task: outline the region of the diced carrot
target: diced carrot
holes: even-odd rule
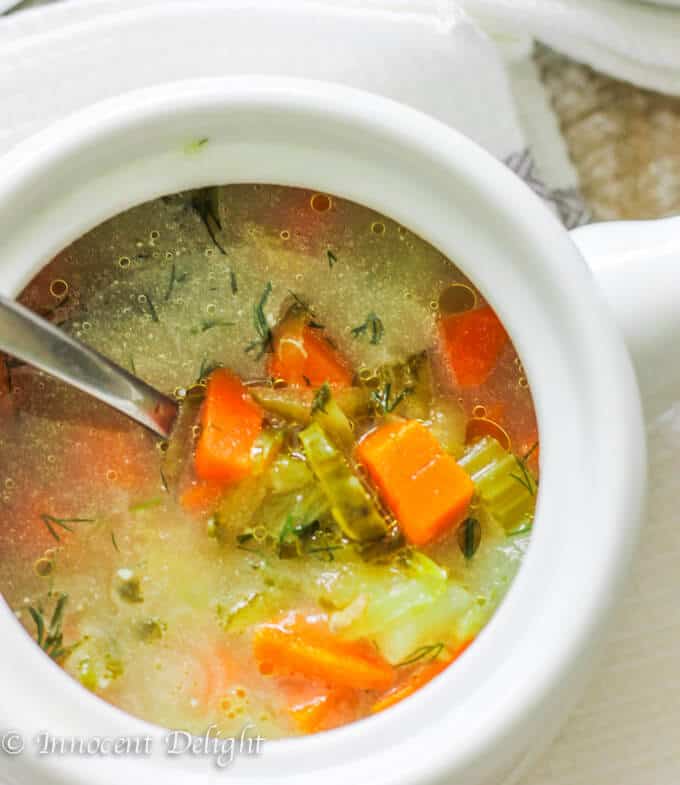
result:
[[[405,536],[413,544],[424,545],[464,519],[474,492],[474,486],[469,476],[450,455],[444,453],[437,440],[428,428],[417,420],[402,420],[381,427],[365,436],[357,447],[357,457],[365,466],[371,479],[379,491],[385,503],[396,517]]]
[[[236,375],[225,369],[218,369],[210,376],[201,413],[201,431],[196,450],[195,463],[196,473],[199,479],[224,485],[240,480],[252,471],[252,447],[262,428],[262,410],[252,399],[247,389]]]
[[[394,687],[381,697],[371,708],[371,713],[377,713],[390,707],[410,696],[442,672],[460,656],[472,644],[472,639],[464,643],[442,660],[438,660],[420,668],[410,675],[406,681]]]
[[[493,310],[488,305],[476,309],[444,316],[440,322],[440,333],[445,354],[457,382],[461,387],[476,386],[484,383],[496,366],[499,356],[509,339],[503,326]]]
[[[352,374],[348,363],[331,344],[320,329],[310,327],[305,317],[298,315],[284,319],[274,332],[273,349],[269,362],[268,371],[272,377],[285,380],[289,385],[318,387],[326,382],[334,387],[346,387],[352,384]]]
[[[314,694],[293,702],[289,711],[290,715],[298,729],[305,734],[311,734],[326,730],[352,720],[357,703],[357,692],[347,688],[339,688],[319,687],[314,690]]]
[[[220,499],[224,493],[224,488],[221,484],[217,484],[203,481],[196,481],[187,487],[181,495],[180,500],[181,505],[187,512],[195,514],[202,514],[210,512],[215,509]]]
[[[307,678],[320,680],[332,686],[371,690],[385,690],[393,683],[394,669],[375,650],[368,641],[346,641],[338,638],[329,631],[326,622],[312,622],[294,612],[278,623],[264,624],[256,628],[254,636],[254,654],[261,672],[266,675],[301,675]]]
[[[195,655],[195,667],[191,671],[193,678],[192,691],[195,697],[202,705],[206,706],[219,701],[223,698],[237,681],[239,677],[240,668],[231,655],[227,647],[222,644],[217,644],[198,651]]]

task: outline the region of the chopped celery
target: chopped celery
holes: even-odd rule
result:
[[[311,420],[309,398],[303,395],[295,388],[279,388],[263,386],[251,386],[249,391],[253,399],[266,411],[286,420],[290,420],[305,425]]]
[[[463,454],[464,449],[466,426],[466,417],[460,405],[450,398],[438,397],[433,402],[429,418],[429,427],[445,451],[457,458]]]
[[[333,395],[339,406],[346,416],[352,418],[358,418],[367,416],[370,412],[370,394],[368,390],[363,387],[356,387],[352,386],[338,389],[333,391]]]
[[[468,472],[474,482],[478,496],[484,508],[507,532],[511,532],[532,520],[535,506],[536,482],[523,460],[506,451],[496,440],[490,437],[485,437],[470,447],[458,463]]]
[[[357,476],[353,473],[347,461],[332,443],[319,423],[313,423],[299,434],[307,459],[331,505],[331,513],[344,534],[351,539],[363,541],[381,538],[387,531],[387,525],[374,500]]]
[[[269,474],[269,480],[272,491],[277,494],[286,493],[297,490],[311,484],[314,478],[305,461],[289,454],[278,456],[272,465]]]
[[[220,602],[216,604],[215,609],[218,620],[223,629],[233,632],[241,632],[247,629],[252,625],[265,619],[272,611],[267,602],[264,593],[252,591],[239,599],[227,605]]]
[[[392,663],[402,661],[410,652],[434,639],[446,641],[459,639],[457,626],[466,616],[473,604],[470,594],[465,589],[448,580],[446,571],[422,553],[414,552],[407,560],[397,559],[391,567],[354,569],[342,575],[331,589],[330,598],[345,603],[331,617],[331,623],[338,634],[348,638],[367,637],[376,642],[381,652]]]
[[[253,470],[255,474],[262,474],[275,458],[282,448],[284,441],[284,434],[282,430],[265,429],[260,434],[255,441],[251,450],[251,456],[253,464]]]
[[[379,414],[385,415],[394,412],[408,418],[427,420],[429,415],[432,393],[432,382],[430,366],[426,352],[410,356],[405,362],[381,366],[364,381],[367,385],[375,388],[372,394],[373,403]]]
[[[331,395],[324,403],[322,407],[317,408],[312,417],[312,421],[318,423],[321,427],[333,440],[338,446],[344,449],[350,448],[355,442],[354,430],[350,421],[346,415]]]
[[[446,642],[468,639],[470,626],[468,619],[474,608],[474,603],[470,594],[463,588],[453,583],[449,583],[442,593],[425,606],[413,608],[399,617],[398,622],[383,629],[374,638],[383,656],[393,664],[400,663],[418,648],[439,640]]]
[[[218,541],[230,542],[237,533],[249,528],[265,497],[267,489],[265,479],[261,476],[252,476],[243,480],[230,489],[221,500],[214,517],[217,523]]]

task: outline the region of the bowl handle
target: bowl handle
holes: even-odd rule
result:
[[[591,224],[572,231],[572,238],[582,253],[600,286],[622,332],[636,368],[645,410],[649,417],[664,411],[674,400],[680,400],[680,217],[663,220]]]

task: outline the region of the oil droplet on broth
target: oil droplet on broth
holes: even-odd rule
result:
[[[313,194],[315,195],[308,201],[314,211],[318,213],[324,213],[331,209],[332,203],[330,196],[326,194]]]
[[[51,282],[49,289],[50,293],[55,299],[59,300],[63,300],[66,296],[69,290],[69,284],[65,280],[61,279],[56,279]]]
[[[473,309],[477,305],[478,299],[476,292],[468,285],[461,283],[457,283],[449,286],[444,289],[439,298],[439,308],[442,314],[449,314],[458,313]]]

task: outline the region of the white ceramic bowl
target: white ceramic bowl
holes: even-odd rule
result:
[[[258,783],[406,785],[444,783],[500,785],[511,781],[549,740],[577,696],[626,571],[636,537],[645,477],[645,449],[638,392],[629,357],[610,313],[578,251],[559,223],[523,183],[470,141],[425,116],[390,101],[322,83],[255,78],[180,84],[121,97],[68,119],[18,148],[4,163],[0,187],[0,290],[13,295],[58,251],[102,221],[131,206],[166,193],[215,183],[258,182],[309,187],[352,199],[396,219],[440,249],[475,281],[509,329],[524,363],[535,398],[541,437],[541,481],[535,534],[525,564],[498,613],[459,662],[409,700],[370,719],[312,737],[266,744],[261,758],[238,759],[228,775],[218,772],[208,759],[164,755],[163,732],[104,703],[69,678],[36,647],[4,604],[0,608],[0,727],[19,729],[27,745],[23,755],[0,757],[1,770],[11,781],[100,785],[128,782],[203,783],[228,776],[231,782]],[[151,734],[154,750],[149,758],[37,755],[33,738],[40,729],[67,736]],[[190,154],[186,145],[204,137],[209,141]],[[601,241],[586,233],[581,239],[593,247]]]

